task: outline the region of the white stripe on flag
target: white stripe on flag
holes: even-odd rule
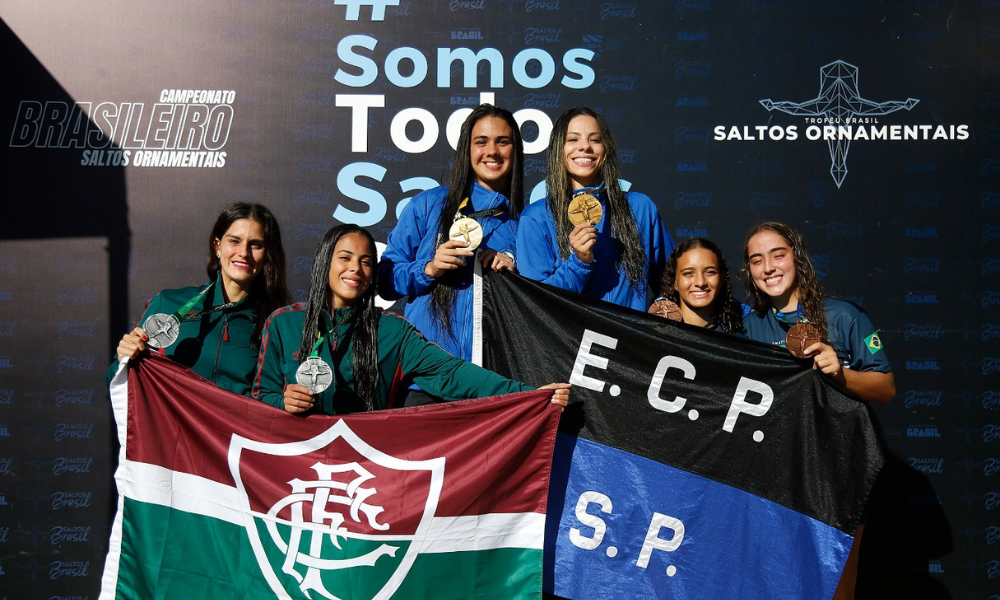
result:
[[[175,471],[151,464],[129,461],[123,494],[127,497],[138,501],[167,507],[228,522],[242,527],[244,523],[236,488],[195,475]]]
[[[127,461],[124,495],[137,501],[169,507],[173,509],[217,519],[243,527],[244,521],[239,506],[236,488],[194,475],[175,471],[149,464]],[[439,553],[512,548],[542,549],[545,523],[545,514],[530,513],[501,513],[456,517],[436,517],[432,520],[425,539],[417,552],[426,553]]]
[[[515,548],[542,549],[546,515],[537,513],[502,513],[476,516],[450,517],[437,517],[433,519],[425,542],[417,551],[423,553],[439,553],[484,550],[503,548]]]

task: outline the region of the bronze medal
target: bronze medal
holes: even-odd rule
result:
[[[450,228],[449,233],[450,239],[466,242],[469,250],[475,250],[481,244],[483,237],[483,232],[482,228],[476,220],[465,217],[456,219]]]
[[[603,216],[603,210],[600,202],[595,196],[588,194],[580,194],[572,198],[568,208],[568,216],[571,223],[575,226],[585,222],[595,225],[599,223]]]
[[[786,333],[786,347],[792,355],[801,358],[807,358],[805,350],[816,343],[822,341],[818,330],[813,324],[800,322],[793,325]]]
[[[161,349],[169,347],[176,341],[179,336],[179,321],[174,316],[163,313],[156,313],[147,318],[143,326],[143,329],[149,337],[146,344],[153,349]]]
[[[683,321],[682,313],[680,307],[675,303],[666,299],[658,299],[650,307],[648,312],[663,318],[674,321]]]

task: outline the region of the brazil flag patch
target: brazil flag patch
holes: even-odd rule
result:
[[[864,340],[871,354],[873,355],[882,350],[882,343],[877,333],[873,333]]]

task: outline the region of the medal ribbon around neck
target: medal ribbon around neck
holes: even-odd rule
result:
[[[475,250],[482,243],[483,231],[478,219],[485,217],[495,217],[505,213],[507,209],[497,206],[474,212],[468,212],[472,208],[469,197],[465,197],[462,201],[455,215],[453,223],[449,230],[449,239],[456,239],[466,242],[469,250]]]
[[[784,314],[776,308],[771,309],[772,314],[781,327],[787,331],[793,325]],[[795,311],[798,317],[797,323],[809,324],[811,322],[804,316],[804,311],[800,305],[798,305]]]
[[[296,372],[296,383],[309,388],[311,394],[319,394],[329,388],[333,381],[333,371],[331,366],[319,357],[319,348],[330,335],[329,331],[318,331],[317,339],[307,359],[300,364]],[[331,355],[335,352],[338,344],[337,333],[340,326],[353,316],[354,310],[350,309],[340,321],[334,325],[333,330],[334,340]]]
[[[155,349],[162,349],[171,346],[179,336],[179,325],[181,321],[192,320],[203,315],[212,314],[238,306],[247,300],[249,293],[238,301],[225,303],[197,313],[189,318],[185,316],[191,308],[213,288],[216,282],[212,282],[202,291],[188,301],[172,314],[156,313],[147,318],[143,326],[149,338],[146,344]]]

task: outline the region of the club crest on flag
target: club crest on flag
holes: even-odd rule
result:
[[[283,443],[264,443],[233,435],[229,451],[229,463],[245,518],[244,526],[263,575],[278,598],[382,599],[391,597],[408,574],[435,515],[443,483],[445,457],[416,461],[394,457],[371,446],[341,420],[312,439]]]

